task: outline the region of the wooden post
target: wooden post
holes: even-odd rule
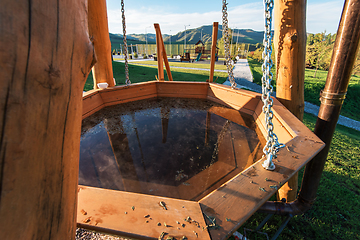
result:
[[[87,0],[74,1],[38,0],[27,1],[23,0],[15,1],[5,0],[0,2],[0,22],[5,24],[0,24],[0,77],[2,86],[0,90],[0,225],[1,239],[73,239],[75,235],[78,182],[79,153],[82,113],[82,92],[86,78],[95,62],[94,51],[87,32]]]
[[[156,35],[157,53],[158,71],[158,80],[160,81],[164,81],[164,75],[163,64],[162,49],[160,37],[157,31],[156,24],[154,24],[154,26],[156,31]]]
[[[214,22],[213,25],[212,41],[211,54],[211,61],[210,70],[210,74],[208,82],[213,82],[214,71],[215,65],[215,58],[216,50],[217,40],[218,26],[218,22]]]
[[[306,0],[278,0],[275,2],[274,9],[275,30],[274,39],[276,70],[276,96],[279,101],[292,112],[295,116],[301,120],[303,119],[304,105],[304,83],[305,65],[306,43]],[[297,174],[287,182],[278,192],[279,199],[285,198],[287,201],[291,201],[295,200],[297,196],[298,180],[298,176]]]
[[[94,45],[97,61],[92,71],[93,75],[94,83],[94,89],[98,89],[97,84],[100,83],[108,83],[108,86],[111,87],[115,86],[113,78],[112,60],[111,45],[109,34],[107,16],[106,0],[88,0],[88,25],[90,38],[92,39]]]
[[[162,60],[164,60],[165,66],[169,81],[173,81],[173,80],[166,52],[162,36],[159,24],[155,23],[154,25],[156,33],[157,45],[157,50],[158,52],[161,51],[161,54],[162,58],[160,63],[159,61],[159,55],[158,58],[158,68],[161,63],[161,66],[162,80],[164,80],[163,71],[163,65]],[[160,73],[159,71],[159,75],[160,77]],[[157,69],[159,69],[160,72],[160,68]],[[159,79],[160,81],[160,78]]]

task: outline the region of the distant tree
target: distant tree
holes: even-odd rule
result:
[[[309,34],[307,39],[306,54],[306,66],[308,67],[315,68],[314,77],[315,78],[318,69],[328,70],[330,65],[332,50],[334,45],[335,35],[327,34],[325,30],[323,33],[313,34]]]
[[[357,57],[355,61],[355,62],[353,69],[353,73],[352,71],[353,75],[355,75],[360,76],[360,49],[358,49],[357,56]]]

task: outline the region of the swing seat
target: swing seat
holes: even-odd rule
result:
[[[185,236],[189,239],[226,239],[235,231],[264,203],[286,182],[320,151],[324,147],[324,143],[308,129],[280,103],[275,98],[273,109],[274,115],[273,122],[275,131],[280,141],[287,146],[279,150],[278,157],[274,162],[276,167],[274,171],[265,170],[262,166],[261,154],[250,164],[244,165],[243,169],[233,175],[226,173],[219,173],[216,169],[225,169],[221,166],[229,162],[220,160],[188,178],[193,180],[183,181],[181,173],[176,176],[176,180],[181,180],[181,184],[170,187],[164,183],[150,185],[136,185],[131,179],[124,179],[117,184],[129,186],[121,191],[111,187],[103,188],[79,185],[78,192],[78,206],[77,217],[78,227],[138,239],[166,239],[169,235],[178,239]],[[241,123],[244,115],[250,116],[255,124],[254,130],[258,136],[261,142],[267,134],[262,109],[261,95],[250,91],[234,89],[219,84],[202,82],[175,82],[153,81],[149,82],[89,91],[83,94],[83,119],[97,114],[101,109],[107,110],[109,106],[118,106],[142,100],[149,101],[160,98],[193,99],[201,101],[206,100],[226,107],[227,111],[221,111],[215,107],[208,111],[213,115],[211,122],[216,118]],[[206,185],[205,180],[210,175],[217,179],[205,187],[208,191],[201,190],[202,194],[197,197],[191,191],[187,191],[185,187],[195,188],[199,185]],[[229,150],[219,150],[227,156],[236,154],[236,146],[230,146]],[[171,191],[187,193],[192,196],[186,197],[182,195],[178,198],[171,195]],[[111,174],[103,174],[112,181],[111,173],[117,172],[116,167],[109,167]],[[156,189],[155,185],[165,191],[155,194],[149,189]],[[235,136],[228,141],[239,144],[240,137]],[[167,141],[166,137],[167,133],[163,131],[163,141]],[[137,191],[133,190],[131,183],[137,186]],[[109,139],[113,136],[108,128]],[[163,122],[163,126],[172,122],[171,118],[168,123]],[[96,162],[96,154],[91,158]],[[190,187],[183,183],[190,182]],[[83,168],[80,164],[80,174]],[[89,170],[91,165],[85,165]],[[234,171],[229,167],[228,172]],[[117,139],[122,137],[118,135]]]

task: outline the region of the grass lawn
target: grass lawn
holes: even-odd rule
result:
[[[198,63],[180,62],[169,62],[170,67],[171,66],[182,67],[195,68],[210,69],[210,64],[205,64],[200,62]],[[131,62],[130,64],[148,65],[152,65],[157,66],[157,61],[156,61],[151,60],[147,61]],[[218,70],[227,70],[226,65],[220,64],[215,64],[215,69]]]
[[[129,77],[132,83],[135,83],[156,80],[155,75],[158,76],[157,66],[140,66],[132,64],[129,64]],[[209,77],[209,71],[194,70],[184,69],[172,69],[171,72],[174,80],[179,81],[200,81],[205,82]],[[113,66],[114,78],[116,79],[117,85],[125,85],[124,63],[118,62],[113,62]],[[217,78],[217,83],[221,83],[225,82],[227,77],[227,73],[219,72],[214,72],[214,82]],[[84,91],[92,90],[93,86],[93,80],[91,72],[88,77],[84,87]],[[166,70],[164,74],[166,80],[168,80]]]
[[[292,218],[278,239],[341,239],[360,239],[360,200],[360,166],[357,161],[360,157],[360,132],[339,125],[336,129],[334,136],[317,195],[317,200],[311,209],[305,213]],[[286,218],[274,215],[261,231],[268,233],[271,238],[279,227],[281,222]],[[267,214],[259,213],[255,213],[238,231],[244,234],[244,228],[255,229]],[[316,119],[313,115],[305,114],[303,119],[306,126],[313,130],[315,125]],[[262,234],[251,233],[250,239],[266,239]],[[302,171],[299,174],[299,186],[301,185]]]
[[[321,90],[324,89],[327,75],[327,71],[319,70],[317,71],[316,78],[314,78],[314,69],[305,69],[305,73],[304,92],[305,101],[315,104],[319,106],[320,105],[319,96]],[[352,75],[348,88],[347,95],[345,100],[341,111],[341,115],[351,118],[360,122],[360,76]],[[262,73],[261,68],[261,64],[255,60],[249,58],[249,64],[254,78],[254,82],[261,85],[261,79]],[[275,67],[273,67],[272,72],[274,76],[274,81],[273,85],[275,85]]]

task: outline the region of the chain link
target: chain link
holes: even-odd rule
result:
[[[126,85],[132,84],[129,78],[128,63],[128,50],[126,36],[126,28],[125,15],[124,4],[124,0],[121,0],[121,8],[122,16],[123,34],[124,51],[125,67],[125,71]]]
[[[222,18],[222,24],[224,41],[225,55],[225,60],[227,68],[229,80],[232,88],[235,88],[237,84],[236,83],[234,79],[233,70],[233,66],[230,54],[230,43],[229,39],[228,20],[227,5],[226,0],[223,0],[222,13],[223,13]]]
[[[271,72],[271,69],[273,65],[273,62],[271,58],[272,50],[272,34],[271,30],[272,20],[273,0],[264,0],[265,10],[265,28],[263,44],[264,46],[264,50],[262,54],[262,57],[264,61],[262,67],[263,76],[262,77],[262,100],[264,104],[262,109],[265,116],[265,121],[267,133],[266,141],[267,141],[263,151],[266,156],[266,159],[263,164],[263,167],[269,170],[274,170],[275,166],[272,161],[275,158],[279,148],[284,147],[284,144],[279,144],[277,135],[273,132],[274,128],[272,121],[274,113],[271,109],[273,105],[273,101],[271,97],[273,90],[271,83],[273,76]]]

